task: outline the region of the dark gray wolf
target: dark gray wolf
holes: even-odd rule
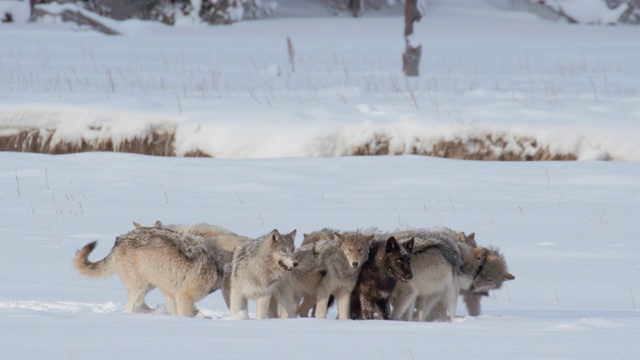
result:
[[[350,319],[372,319],[376,318],[388,320],[390,316],[390,307],[389,300],[398,280],[402,282],[406,282],[412,279],[411,261],[414,242],[413,238],[402,244],[398,243],[392,235],[385,241],[376,240],[370,243],[369,256],[362,266],[357,283],[351,294],[350,309]]]
[[[304,245],[297,249],[296,256],[300,263],[299,267],[295,269],[291,275],[291,282],[296,298],[304,298],[298,309],[298,314],[303,317],[307,317],[311,309],[315,307],[314,317],[319,318],[326,318],[330,297],[334,296],[338,302],[338,319],[345,320],[349,318],[349,311],[350,295],[356,283],[362,265],[368,257],[369,249],[369,241],[373,239],[374,235],[365,235],[358,232],[341,232],[329,229],[323,230],[306,235]]]
[[[128,233],[117,237],[111,252],[102,260],[95,262],[88,261],[89,254],[95,249],[97,242],[89,243],[77,252],[74,263],[77,270],[84,275],[92,277],[105,277],[117,273],[127,289],[127,300],[125,311],[129,312],[150,310],[144,301],[145,295],[156,287],[160,289],[164,296],[171,315],[186,316],[193,316],[196,312],[194,304],[220,287],[221,278],[215,261],[198,240],[190,236],[163,227],[139,227]]]
[[[286,272],[292,271],[298,264],[294,256],[294,241],[296,230],[283,236],[275,229],[266,236],[240,244],[235,248],[231,265],[231,272],[228,283],[229,289],[229,304],[231,316],[237,318],[248,319],[248,299],[255,299],[257,304],[256,319],[264,319],[268,317],[270,300],[273,296],[284,309],[283,316],[290,317],[295,315],[293,297],[279,292],[281,282]]]

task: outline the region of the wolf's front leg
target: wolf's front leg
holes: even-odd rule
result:
[[[404,291],[398,293],[394,302],[393,310],[391,316],[392,320],[399,320],[410,321],[412,317],[416,299],[417,295],[410,290]]]
[[[246,311],[246,300],[237,290],[232,287],[230,293],[230,313],[231,317],[238,319],[248,319],[248,315]],[[244,313],[240,314],[242,310]]]
[[[346,291],[342,291],[336,294],[337,299],[338,313],[338,320],[348,320],[350,313],[350,302],[351,300],[350,293]]]
[[[327,319],[326,318],[327,316],[328,306],[330,294],[329,294],[325,292],[319,292],[317,295],[317,300],[315,310],[315,318]]]
[[[470,291],[463,291],[462,295],[470,316],[477,316],[481,314],[481,299],[483,295],[474,293]]]
[[[280,305],[281,311],[280,318],[295,318],[297,314],[297,310],[295,304],[293,292],[287,289],[280,291],[275,297]]]
[[[261,296],[256,299],[256,307],[257,305],[256,314],[256,319],[259,320],[267,319],[268,317],[271,298],[271,294],[267,294]]]
[[[195,301],[194,301],[193,297],[188,294],[178,294],[176,297],[177,316],[190,317],[194,317],[194,305]]]

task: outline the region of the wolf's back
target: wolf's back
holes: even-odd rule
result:
[[[106,277],[114,273],[113,265],[112,252],[103,259],[96,262],[92,262],[87,259],[89,255],[95,248],[98,242],[94,241],[86,245],[77,252],[74,261],[74,265],[79,272],[86,276],[97,278],[98,277]]]

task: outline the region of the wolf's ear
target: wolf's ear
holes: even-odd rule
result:
[[[386,242],[385,249],[387,253],[397,251],[399,250],[399,245],[396,240],[395,237],[392,236],[388,238],[388,239]]]
[[[134,221],[133,224],[136,230],[137,229],[138,229],[142,227],[142,225]]]
[[[309,235],[310,234],[303,233],[303,240],[307,238]]]
[[[297,232],[297,231],[295,228],[293,231],[286,235],[285,236],[291,237],[292,240],[296,240],[295,239]]]
[[[504,275],[504,279],[505,281],[510,280],[514,280],[515,278],[515,276],[509,273],[505,273]]]
[[[277,229],[275,229],[271,231],[267,237],[272,243],[276,243],[279,241],[280,235],[280,234]]]
[[[162,222],[159,220],[157,220],[154,225],[154,227],[158,228],[162,228],[163,226]]]
[[[460,232],[455,235],[455,240],[460,241],[465,241],[467,238],[465,234],[463,233],[465,232]]]
[[[470,233],[468,236],[467,234],[467,239],[473,241],[475,241],[475,232]]]
[[[341,234],[336,232],[335,234],[334,232],[335,240],[338,240],[339,242],[343,242],[345,239]]]
[[[366,241],[369,242],[373,240],[375,236],[373,233],[372,235],[370,235],[366,237],[365,238]]]
[[[415,240],[413,239],[415,238],[411,238],[411,239],[404,243],[404,245],[406,249],[409,253],[412,253]]]

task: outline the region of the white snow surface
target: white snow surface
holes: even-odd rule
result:
[[[197,26],[171,27],[135,21],[125,22],[123,37],[71,30],[69,24],[0,24],[0,129],[2,135],[32,127],[58,129],[55,141],[104,138],[125,139],[157,129],[175,129],[179,154],[200,148],[220,158],[165,158],[113,153],[90,153],[62,156],[1,152],[0,161],[0,354],[9,359],[394,359],[640,359],[640,243],[637,238],[640,209],[640,125],[640,107],[637,28],[627,27],[587,27],[545,22],[529,14],[497,10],[487,2],[432,2],[417,34],[424,48],[420,78],[406,80],[401,74],[401,55],[404,49],[403,20],[397,17],[270,19],[217,27]],[[156,290],[147,297],[154,314],[124,314],[125,288],[116,276],[101,281],[83,277],[71,267],[75,251],[90,241],[100,241],[90,259],[104,258],[117,236],[133,229],[132,221],[150,225],[158,219],[167,224],[212,223],[246,236],[259,236],[275,228],[300,234],[327,227],[348,230],[376,226],[384,230],[439,226],[475,233],[479,244],[499,246],[516,278],[483,300],[483,315],[469,318],[462,302],[453,323],[418,323],[387,321],[336,321],[334,307],[327,320],[305,319],[232,321],[218,291],[196,304],[208,318],[183,319],[166,315],[162,298]],[[498,132],[531,136],[559,151],[573,150],[585,161],[521,163],[460,161],[416,156],[333,157],[381,132],[393,138],[391,146],[403,150],[417,142]],[[286,38],[290,36],[295,48],[295,73],[289,61]],[[632,161],[588,161],[608,157]]]
[[[604,359],[636,359],[640,354],[637,340],[640,335],[640,244],[637,240],[637,219],[640,214],[640,168],[636,162],[473,162],[414,156],[234,160],[199,158],[163,158],[129,154],[91,153],[59,156],[0,152],[0,288],[0,345],[4,357],[15,359],[148,359],[167,358],[280,359],[285,358],[414,359]],[[71,267],[75,251],[90,241],[99,240],[91,259],[98,260],[108,253],[116,236],[131,231],[133,221],[150,224],[158,220],[168,224],[213,223],[247,236],[259,236],[275,228],[288,232],[295,228],[301,234],[327,227],[349,230],[374,226],[386,230],[445,225],[464,232],[474,231],[480,244],[499,246],[516,278],[483,300],[483,315],[469,318],[462,303],[458,309],[458,318],[452,323],[419,323],[388,321],[337,321],[335,307],[326,319],[231,320],[218,290],[197,304],[208,319],[184,319],[163,314],[163,301],[157,290],[148,295],[148,304],[159,307],[155,314],[124,314],[125,289],[117,277],[100,280],[83,277]]]

